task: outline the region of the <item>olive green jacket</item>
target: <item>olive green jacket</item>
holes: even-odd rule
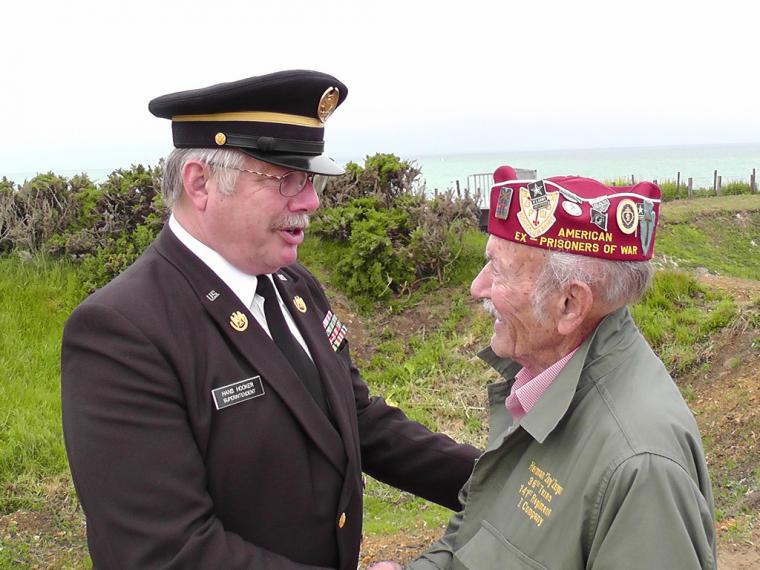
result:
[[[577,351],[531,411],[515,424],[504,403],[520,365],[498,357],[488,348],[480,355],[508,380],[489,385],[490,415],[489,441],[460,497],[465,509],[452,517],[444,537],[408,567],[414,569],[577,569],[677,569],[716,568],[716,559],[712,491],[696,422],[667,371],[640,334],[625,307],[607,316]]]

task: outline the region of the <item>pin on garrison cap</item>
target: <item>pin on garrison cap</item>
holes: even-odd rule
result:
[[[655,231],[658,220],[661,194],[658,186],[650,182],[643,182],[627,187],[609,187],[595,180],[576,176],[551,177],[541,180],[518,180],[514,168],[502,165],[494,173],[494,185],[491,190],[488,229],[489,234],[511,241],[535,247],[618,261],[644,261],[652,258]]]
[[[338,175],[344,172],[332,159],[324,155],[324,125],[332,113],[347,97],[347,87],[331,75],[309,70],[288,70],[161,96],[149,102],[149,111],[157,117],[172,119],[173,145],[178,148],[234,148],[265,162],[297,170],[326,175]]]

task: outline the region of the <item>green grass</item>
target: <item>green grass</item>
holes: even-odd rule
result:
[[[690,269],[703,266],[713,273],[751,279],[760,279],[760,195],[744,195],[679,201],[662,205],[661,224],[657,231],[655,250],[655,256],[667,256],[675,261],[679,267]]]
[[[73,267],[41,258],[25,264],[15,256],[0,258],[0,364],[5,373],[0,384],[0,506],[3,514],[19,509],[70,514],[53,523],[54,533],[79,533],[77,514],[70,511],[74,495],[67,477],[67,465],[61,437],[59,391],[59,351],[62,323],[81,297],[81,286]],[[388,304],[365,306],[378,320],[397,315],[414,321],[417,309],[426,319],[424,329],[405,337],[392,325],[373,329],[373,319],[366,319],[374,354],[357,364],[374,394],[381,394],[432,429],[444,431],[460,440],[482,445],[485,437],[484,386],[495,379],[492,372],[473,355],[489,341],[492,321],[467,299],[469,284],[482,266],[486,235],[471,231],[463,239],[461,256],[448,268],[446,286],[431,280]],[[670,202],[662,206],[664,224],[658,232],[657,251],[678,258],[683,267],[699,266],[737,276],[760,276],[760,254],[744,244],[747,239],[757,239],[760,195]],[[710,335],[734,322],[737,310],[729,296],[708,292],[687,274],[661,270],[644,300],[631,308],[635,321],[671,371],[677,374],[700,364],[708,351]],[[368,478],[365,505],[365,533],[394,533],[421,523],[437,527],[445,523],[451,512]],[[38,565],[45,538],[37,540],[11,528],[0,539],[0,568]],[[298,255],[320,280],[334,289],[341,289],[330,272],[343,248],[310,236],[301,247]],[[82,543],[56,567],[84,567]],[[49,483],[65,479],[63,498],[51,505]],[[696,398],[692,387],[681,388],[687,401]],[[760,470],[756,471],[754,487],[760,486]],[[741,536],[744,523],[737,521]]]
[[[13,257],[0,258],[0,335],[0,369],[4,372],[0,386],[0,508],[2,512],[37,506],[45,499],[35,489],[34,482],[66,472],[67,465],[62,441],[60,419],[59,362],[61,331],[65,319],[80,299],[81,287],[74,270],[63,263],[53,262],[40,258],[24,263]]]
[[[656,275],[650,288],[642,300],[631,308],[631,313],[642,333],[674,376],[685,371],[701,361],[703,352],[707,348],[702,344],[709,340],[710,334],[730,324],[736,316],[736,308],[731,298],[724,294],[710,292],[698,284],[694,278],[686,273],[670,271],[660,271]]]
[[[438,527],[445,524],[453,513],[448,509],[399,491],[372,478],[367,476],[367,485],[365,489],[363,527],[364,532],[369,535],[384,534],[392,534],[406,528],[414,528],[420,524],[430,527]]]

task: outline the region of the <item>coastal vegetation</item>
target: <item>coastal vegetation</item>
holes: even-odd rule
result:
[[[0,322],[0,364],[5,373],[0,385],[0,568],[24,567],[87,568],[83,520],[68,473],[60,425],[58,364],[61,329],[67,315],[88,292],[108,281],[136,258],[159,231],[167,215],[157,191],[161,169],[138,166],[112,173],[101,185],[81,176],[67,179],[48,172],[19,187],[4,180],[0,185]],[[492,322],[468,296],[469,283],[482,265],[486,236],[477,230],[473,202],[452,192],[428,200],[415,185],[416,167],[391,155],[374,155],[360,165],[350,164],[345,174],[327,187],[321,209],[298,256],[322,280],[342,321],[348,325],[353,357],[372,391],[405,410],[409,416],[458,439],[483,446],[486,433],[485,385],[496,377],[475,355],[490,338]],[[760,194],[670,201],[662,206],[655,253],[659,269],[650,292],[632,310],[635,321],[673,375],[701,426],[716,497],[716,523],[723,541],[749,541],[760,518],[760,416],[757,412],[760,352],[760,268]],[[369,479],[366,491],[365,530],[370,545],[375,537],[408,535],[435,536],[449,515],[448,511]]]

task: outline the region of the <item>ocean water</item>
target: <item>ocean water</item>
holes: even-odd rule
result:
[[[579,175],[606,181],[621,179],[650,180],[675,180],[679,171],[681,183],[685,185],[688,178],[692,178],[694,187],[712,187],[714,173],[716,169],[724,184],[729,181],[739,180],[749,182],[752,169],[756,169],[758,181],[760,185],[760,144],[737,144],[733,145],[709,145],[568,150],[504,152],[500,153],[404,157],[415,161],[422,171],[421,177],[425,183],[427,191],[453,189],[458,179],[462,191],[468,186],[468,176],[474,174],[492,173],[498,166],[506,164],[518,168],[535,170],[539,178],[563,175]],[[470,188],[472,191],[474,179],[470,179]]]
[[[536,171],[539,178],[562,175],[580,175],[604,181],[621,179],[650,180],[675,180],[679,171],[683,185],[691,176],[694,187],[712,187],[714,170],[718,171],[723,183],[735,180],[748,182],[753,168],[760,174],[760,143],[754,144],[673,146],[541,151],[511,151],[475,154],[421,155],[405,155],[401,158],[414,161],[422,172],[419,182],[425,184],[426,191],[430,194],[437,190],[455,189],[457,180],[462,191],[468,188],[468,176],[476,174],[485,174],[479,181],[481,186],[490,179],[490,175],[498,166],[506,164],[518,168]],[[117,165],[110,169],[82,170],[59,170],[55,173],[67,177],[84,172],[94,181],[103,181],[114,169],[130,167],[126,165]],[[35,176],[34,172],[0,173],[0,177],[5,176],[19,184]],[[337,160],[345,164],[349,159],[363,165],[363,158],[350,157]],[[474,192],[476,179],[469,178],[469,189]],[[485,191],[491,188],[489,182]]]

